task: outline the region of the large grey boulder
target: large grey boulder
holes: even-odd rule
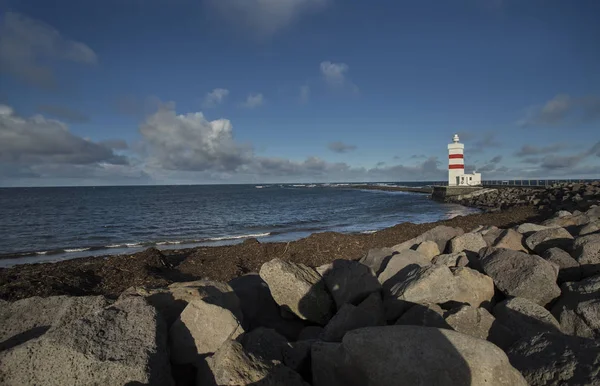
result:
[[[231,287],[226,283],[208,280],[199,280],[190,282],[177,282],[170,285],[166,288],[155,288],[151,289],[142,287],[131,287],[124,292],[120,297],[133,296],[144,296],[150,304],[154,306],[165,319],[168,326],[172,325],[191,300],[198,299],[204,299],[210,303],[216,303],[229,310],[241,320],[243,317],[239,299]]]
[[[0,352],[0,385],[124,385],[128,384],[173,385],[168,354],[166,324],[153,307],[140,297],[135,297],[121,300],[108,307],[89,313],[79,318],[54,325],[46,334]]]
[[[593,221],[600,219],[600,206],[595,206],[586,211],[586,215]]]
[[[10,302],[1,302],[0,307],[0,351],[8,349],[29,340],[42,335],[54,326],[69,323],[86,315],[101,310],[110,304],[103,296],[72,297],[68,296],[55,296],[43,298],[37,296]]]
[[[397,326],[373,327],[350,331],[344,338],[341,344],[323,343],[315,342],[312,347],[313,386],[332,385],[393,385],[400,384],[413,385],[488,385],[525,386],[526,382],[517,370],[512,367],[503,351],[489,342],[450,330],[424,327],[395,325]]]
[[[324,341],[339,342],[348,331],[364,327],[377,326],[382,326],[386,324],[385,314],[383,304],[379,293],[373,293],[357,306],[348,303],[344,304],[324,328],[321,338]]]
[[[600,275],[598,275],[579,282],[570,282],[564,283],[562,287],[563,293],[551,310],[553,314],[560,323],[561,329],[564,333],[586,338],[600,339]]]
[[[260,276],[268,285],[274,299],[280,307],[292,312],[300,318],[314,322],[322,325],[326,324],[332,315],[332,310],[333,302],[331,296],[326,290],[324,282],[319,274],[313,269],[302,264],[298,264],[277,259],[272,260],[263,264],[260,270]]]
[[[551,226],[547,226],[530,223],[524,223],[515,227],[515,230],[520,233],[527,237],[538,231],[543,230],[549,229],[553,228]]]
[[[284,365],[278,361],[268,361],[257,357],[250,353],[246,352],[240,343],[235,341],[229,340],[224,343],[215,354],[206,359],[206,366],[200,366],[198,371],[197,386],[216,385],[254,385],[258,386],[297,385],[307,385],[299,374]]]
[[[590,234],[599,233],[600,233],[600,221],[598,220],[593,221],[595,222],[591,222],[581,228],[578,234],[578,236],[585,236]]]
[[[551,332],[560,333],[560,325],[550,312],[543,307],[527,299],[521,298],[513,298],[504,301],[498,304],[494,308],[494,315],[498,321],[509,328],[521,337],[544,332]]]
[[[507,353],[512,365],[520,371],[531,386],[591,386],[600,384],[600,342],[587,339],[560,334],[544,333],[521,339],[511,347]]]
[[[571,234],[576,234],[581,227],[589,223],[591,219],[587,215],[582,213],[582,214],[562,216],[563,217],[555,217],[551,219],[544,221],[542,225],[548,226],[552,226],[561,227],[567,229]]]
[[[287,339],[272,329],[260,327],[252,331],[241,336],[241,342],[246,352],[250,353],[257,357],[267,360],[274,360],[283,361],[283,350],[287,345]]]
[[[414,304],[396,321],[395,325],[410,325],[440,328],[451,328],[444,319],[443,315],[444,311],[441,307],[435,304],[423,305],[425,304]]]
[[[389,260],[396,251],[391,248],[383,247],[385,248],[374,248],[369,250],[366,255],[362,257],[359,261],[360,263],[370,267],[375,274],[378,275],[385,269]]]
[[[486,242],[487,246],[492,246],[493,244],[500,235],[504,230],[499,228],[495,226],[485,226],[478,230],[476,230],[472,231],[481,234],[484,239]]]
[[[456,228],[440,225],[412,239],[392,247],[393,250],[399,252],[404,250],[411,249],[423,242],[429,240],[436,242],[437,245],[440,252],[445,252],[448,241],[455,237],[463,234],[465,232],[460,228]]]
[[[387,320],[393,320],[399,317],[411,303],[430,304],[440,304],[454,299],[454,297],[458,290],[454,277],[450,269],[444,266],[434,265],[418,268],[410,272],[405,280],[394,285],[384,299]]]
[[[442,254],[434,257],[431,261],[432,264],[439,265],[444,265],[450,268],[462,267],[468,265],[469,261],[466,254],[463,251],[458,253],[448,254]]]
[[[504,349],[508,348],[518,339],[517,335],[495,319],[493,315],[483,308],[479,308],[467,305],[463,305],[447,312],[445,318],[445,322],[453,329],[458,332],[489,341]]]
[[[558,271],[556,266],[536,255],[531,255],[518,251],[503,249],[487,248],[482,254],[481,261],[482,267],[485,273],[492,278],[497,288],[507,296],[527,298],[541,305],[546,305],[561,294],[556,282]]]
[[[283,362],[286,366],[302,375],[306,374],[310,374],[310,369],[311,365],[310,361],[311,357],[311,350],[312,346],[316,340],[303,340],[305,341],[290,342],[283,348]]]
[[[595,233],[580,237],[576,239],[573,245],[573,257],[578,261],[581,266],[583,277],[589,277],[600,273],[600,233]]]
[[[379,282],[382,284],[384,289],[388,290],[395,284],[405,279],[409,272],[416,268],[430,265],[430,259],[419,253],[413,250],[407,249],[409,250],[403,250],[393,255],[388,262],[387,266],[378,277]]]
[[[469,256],[476,256],[480,249],[487,247],[487,244],[480,233],[465,233],[450,240],[449,245],[449,252],[452,253],[465,252]]]
[[[499,248],[510,249],[524,252],[528,252],[523,243],[523,235],[520,233],[512,229],[507,229],[502,232],[494,242],[492,246]]]
[[[195,363],[201,355],[215,352],[227,339],[234,339],[244,332],[241,321],[229,310],[217,304],[212,304],[202,299],[191,300],[179,317],[170,328],[171,360],[176,364],[186,364]]]
[[[305,327],[303,322],[297,319],[293,320],[282,318],[279,307],[272,296],[268,286],[260,277],[257,273],[251,273],[233,279],[228,283],[233,289],[240,301],[240,304],[243,315],[243,324],[246,331],[250,331],[260,327],[275,329],[279,333],[291,340],[296,340],[301,330]]]
[[[570,250],[573,244],[573,237],[565,228],[552,228],[538,231],[529,236],[524,240],[528,248],[538,254],[541,254],[548,249],[557,247],[566,250]]]
[[[438,245],[435,241],[429,240],[427,240],[422,242],[414,249],[418,252],[430,259],[440,254],[441,252],[439,249]]]
[[[558,266],[559,267],[559,271],[557,279],[558,283],[561,283],[569,281],[577,281],[581,280],[582,276],[581,266],[570,254],[559,248],[549,248],[542,254],[542,258]]]
[[[335,302],[339,310],[344,304],[349,303],[355,305],[359,303],[372,293],[381,291],[381,285],[371,268],[356,261],[346,260],[334,260],[322,274],[323,279],[328,290]]]
[[[455,302],[468,304],[474,307],[485,307],[489,306],[494,295],[494,282],[490,277],[467,267],[461,267],[454,270],[453,271],[454,280],[456,285],[456,291],[450,300]]]

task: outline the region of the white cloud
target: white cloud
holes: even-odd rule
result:
[[[310,87],[305,85],[300,87],[300,94],[299,99],[301,103],[306,103],[309,101],[310,97]]]
[[[329,61],[323,61],[320,65],[321,72],[325,79],[329,84],[339,86],[343,85],[346,81],[346,74],[349,70],[349,66],[344,63],[333,63]]]
[[[69,132],[67,125],[57,120],[48,119],[40,115],[29,118],[23,118],[15,114],[12,108],[0,104],[0,162],[25,165],[64,164],[86,165],[99,163],[120,164],[127,164],[127,158],[115,154],[110,146],[101,143],[97,143],[80,137]]]
[[[311,12],[322,10],[334,0],[206,0],[205,3],[209,10],[215,12],[231,24],[237,26],[241,26],[251,33],[259,37],[268,37],[289,26],[302,16]]]
[[[7,12],[0,22],[0,68],[7,73],[20,78],[33,85],[45,88],[53,88],[56,82],[52,67],[55,62],[62,61],[68,61],[86,64],[95,64],[97,60],[97,55],[92,49],[83,43],[65,38],[54,28],[42,22],[17,13]]]
[[[217,88],[206,94],[206,95],[202,104],[202,107],[207,108],[213,108],[220,104],[224,102],[225,98],[229,95],[229,90],[221,88]]]
[[[263,94],[259,93],[257,94],[252,94],[248,95],[246,101],[242,103],[242,107],[248,108],[250,109],[258,107],[264,104],[264,99]]]
[[[149,166],[166,168],[164,169],[203,171],[207,170],[224,171],[234,171],[247,162],[249,149],[237,144],[233,139],[232,124],[228,119],[221,119],[209,121],[200,112],[177,115],[173,108],[163,107],[147,118],[145,122],[139,127],[147,153]]]

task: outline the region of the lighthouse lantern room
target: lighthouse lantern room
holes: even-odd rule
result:
[[[455,134],[453,138],[453,143],[448,145],[449,157],[449,170],[448,168],[449,175],[448,186],[477,186],[481,185],[481,173],[464,174],[464,144],[460,143],[458,134]]]

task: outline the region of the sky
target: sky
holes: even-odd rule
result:
[[[363,1],[329,0],[0,0],[0,186],[44,186],[389,181],[447,180],[448,144],[457,132],[465,146],[465,169],[482,173],[483,179],[600,178],[600,0],[381,0]]]

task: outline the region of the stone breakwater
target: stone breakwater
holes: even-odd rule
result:
[[[360,260],[337,260],[317,268],[275,258],[263,264],[259,271],[235,278],[227,283],[209,280],[176,283],[160,288],[130,287],[116,301],[100,296],[71,296],[31,297],[12,302],[0,301],[0,385],[327,385],[600,385],[600,206],[591,206],[586,212],[574,213],[562,211],[541,224],[525,223],[505,229],[485,225],[466,233],[460,227],[438,226],[412,239],[389,248],[370,249]]]
[[[476,193],[459,196],[449,197],[444,198],[444,202],[456,203],[467,206],[485,209],[499,210],[517,206],[531,205],[542,211],[555,211],[559,210],[576,211],[585,211],[592,205],[598,205],[600,202],[600,181],[596,181],[589,183],[570,183],[556,184],[544,189],[521,187],[514,187],[487,189],[485,193]]]

